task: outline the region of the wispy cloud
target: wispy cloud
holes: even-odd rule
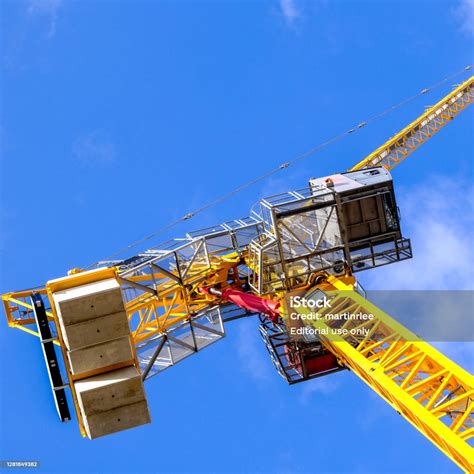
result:
[[[340,386],[340,380],[333,378],[335,376],[333,375],[321,378],[310,381],[308,381],[302,384],[301,391],[299,397],[299,402],[304,405],[306,405],[314,401],[314,395],[322,395],[326,396],[331,394],[338,390]]]
[[[461,31],[470,36],[474,36],[474,0],[461,0],[458,6],[455,10],[455,15],[459,23]]]
[[[110,165],[116,161],[117,153],[115,145],[106,134],[100,131],[92,131],[81,136],[73,143],[72,150],[73,154],[76,159],[84,164],[93,166],[97,165],[102,166],[106,166]]]
[[[471,238],[474,228],[473,208],[474,196],[472,184],[461,179],[451,181],[441,177],[432,177],[423,184],[413,189],[398,189],[399,203],[402,219],[401,223],[403,232],[412,242],[414,256],[412,260],[370,271],[366,275],[361,275],[362,283],[368,282],[368,288],[375,289],[406,290],[464,290],[473,289],[474,271],[472,264],[474,257],[474,249]]]
[[[458,342],[447,341],[443,342],[433,342],[432,345],[437,349],[459,365],[471,373],[474,371],[474,347],[473,342]],[[472,328],[466,327],[466,331],[472,330]]]
[[[301,10],[297,5],[296,0],[279,0],[279,2],[281,13],[289,25],[292,25],[297,19],[301,17]]]
[[[260,337],[256,326],[256,322],[254,318],[250,318],[241,320],[238,328],[237,339],[237,353],[240,365],[247,374],[253,379],[258,382],[268,382],[272,377],[276,377],[275,373],[272,369],[270,359],[267,354],[263,343]]]
[[[4,26],[5,33],[4,36],[3,55],[2,59],[7,70],[16,73],[25,71],[34,65],[41,61],[40,46],[47,46],[52,38],[56,35],[60,12],[66,4],[66,0],[22,0],[14,3],[18,3],[21,13],[16,20]],[[31,47],[35,47],[35,54],[29,54]]]
[[[63,0],[30,0],[28,3],[27,14],[31,17],[42,17],[46,19],[48,23],[48,30],[47,37],[52,38],[56,33],[56,29],[59,11],[63,4]]]

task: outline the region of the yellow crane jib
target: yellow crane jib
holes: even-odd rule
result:
[[[336,357],[339,363],[349,368],[460,467],[466,472],[474,472],[474,448],[468,443],[474,437],[474,377],[386,314],[355,291],[353,286],[330,276],[325,282],[305,295],[308,300],[318,300],[325,296],[330,298],[330,307],[318,310],[320,317],[303,319],[305,323],[314,328],[327,349]],[[310,313],[307,307],[301,306],[295,310],[304,315]]]
[[[474,101],[474,75],[470,78],[457,87],[449,94],[433,106],[429,108],[426,112],[389,140],[350,169],[351,171],[369,167],[382,165],[388,169],[392,169],[432,136],[435,134]]]

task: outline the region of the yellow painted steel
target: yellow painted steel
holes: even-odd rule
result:
[[[188,277],[183,280],[179,278],[177,272],[172,279],[173,272],[161,273],[159,267],[152,268],[152,274],[131,276],[121,280],[122,285],[127,285],[127,281],[149,286],[155,290],[156,294],[143,292],[126,302],[126,307],[132,331],[132,336],[137,344],[156,335],[165,333],[169,328],[173,327],[212,305],[219,304],[215,297],[201,292],[199,288],[219,286],[223,289],[231,287],[241,288],[243,281],[239,279],[239,274],[236,270],[241,258],[232,253],[221,257],[213,257],[209,266],[205,268],[198,268],[194,271],[188,272]],[[227,282],[232,274],[233,283]]]
[[[331,300],[331,308],[320,311],[320,319],[309,319],[305,322],[316,328],[324,345],[337,357],[341,364],[348,367],[461,468],[466,472],[474,472],[474,449],[467,443],[474,435],[474,377],[393,319],[353,290],[353,286],[335,277],[329,277],[327,282],[318,286]],[[348,313],[355,316],[340,319],[333,316]],[[310,310],[302,308],[296,311],[307,314]],[[368,319],[362,315],[373,315],[373,319]]]
[[[402,161],[410,154],[447,124],[463,110],[474,101],[474,76],[471,76],[468,80],[463,83],[401,131],[373,152],[350,169],[349,171],[355,171],[360,169],[382,165],[388,169],[392,169]]]
[[[202,310],[219,303],[216,297],[199,292],[199,288],[219,285],[223,289],[231,287],[241,288],[243,281],[239,279],[237,269],[241,258],[232,253],[228,255],[213,258],[209,267],[189,272],[190,276],[182,281],[175,275],[175,279],[171,278],[172,272],[161,273],[158,267],[149,274],[120,278],[117,267],[104,268],[90,272],[76,273],[70,276],[48,282],[47,287],[34,290],[34,291],[47,295],[53,312],[46,312],[52,321],[56,321],[54,314],[54,302],[52,296],[54,292],[108,278],[117,278],[124,289],[129,283],[137,283],[151,289],[154,293],[137,291],[135,297],[126,300],[125,306],[129,320],[133,341],[135,345],[158,334],[163,334],[170,328],[191,317]],[[2,297],[9,326],[22,329],[37,336],[35,331],[24,327],[35,323],[29,299],[33,290],[5,293]],[[228,282],[230,275],[234,283]]]
[[[325,346],[336,355],[341,364],[348,367],[374,390],[449,457],[467,472],[472,469],[473,449],[466,441],[473,437],[474,380],[472,376],[359,295],[353,291],[356,280],[353,276],[337,277],[328,276],[326,282],[317,286],[333,299],[331,308],[332,312],[371,313],[376,317],[372,320],[324,321],[311,322],[316,327],[322,328],[360,329],[365,326],[367,335],[320,336]],[[204,286],[224,285],[230,273],[236,269],[237,260],[230,258],[215,259],[212,266],[189,287],[180,285],[170,286],[169,279],[157,287],[159,296],[145,294],[127,303],[127,311],[130,321],[138,315],[140,320],[131,334],[136,344],[158,333],[162,333],[204,308],[220,303],[219,298],[196,292],[196,288]],[[4,303],[14,302],[16,309],[22,302],[15,293],[4,295]],[[66,288],[68,277],[49,287],[48,295],[52,302],[51,289]],[[94,276],[100,279],[115,273],[117,269],[108,269],[104,274],[98,273]],[[76,280],[76,284],[91,282],[91,277],[84,274]],[[21,298],[27,297],[27,292],[21,292]],[[143,277],[135,279],[143,284]],[[272,297],[283,298],[282,293]],[[12,327],[19,327],[13,320]],[[79,418],[81,433],[83,427]]]
[[[346,365],[464,470],[472,472],[473,452],[467,441],[474,436],[473,419],[473,377],[366,300],[351,291],[348,297],[336,292],[352,290],[356,280],[351,276],[339,278],[329,276],[326,283],[318,286],[335,298],[334,305],[351,310],[370,310],[376,317],[374,322],[346,322],[350,324],[369,327],[367,337],[332,336],[323,340],[328,349],[333,352],[342,364]],[[49,282],[47,287],[34,290],[48,296],[52,310],[47,316],[56,322],[52,293],[61,289],[113,277],[118,279],[126,296],[126,306],[133,342],[137,344],[176,325],[209,307],[221,303],[218,297],[201,293],[198,288],[218,285],[221,289],[242,287],[238,269],[252,264],[233,254],[211,258],[208,266],[196,261],[191,264],[184,279],[176,272],[155,268],[150,275],[139,274],[122,277],[117,267],[88,272],[74,271],[69,277]],[[395,136],[355,166],[350,171],[380,165],[391,169],[440,129],[474,100],[474,77],[471,77]],[[2,294],[8,325],[38,336],[37,332],[26,326],[35,324],[30,301],[32,290]],[[274,299],[283,299],[284,293],[268,295]],[[58,324],[59,345],[64,348]],[[328,326],[332,323],[316,322],[316,326]],[[86,433],[79,416],[81,433]],[[77,402],[73,393],[74,402],[77,410]],[[148,290],[140,291],[140,285]]]

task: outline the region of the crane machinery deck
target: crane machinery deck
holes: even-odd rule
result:
[[[190,233],[125,259],[104,261],[89,271],[74,269],[65,277],[48,281],[44,287],[7,293],[2,296],[8,324],[40,338],[58,412],[63,422],[71,419],[66,392],[69,388],[81,433],[91,439],[151,422],[144,382],[225,337],[226,323],[250,315],[260,315],[260,333],[277,371],[290,385],[349,368],[416,428],[467,473],[473,471],[473,377],[367,300],[355,277],[356,273],[412,258],[411,242],[402,233],[391,170],[474,101],[474,76],[468,79],[391,139],[346,172],[309,180],[304,188],[261,199],[247,217]],[[301,297],[318,309],[318,319],[310,319],[308,307],[299,307],[296,318],[291,317],[290,297]],[[328,313],[371,314],[371,318],[328,319]],[[63,380],[60,367],[63,363],[67,381]]]

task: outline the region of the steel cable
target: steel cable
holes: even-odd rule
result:
[[[101,261],[95,262],[84,268],[88,269],[104,261],[109,261],[129,250],[165,232],[207,210],[229,199],[240,192],[265,179],[314,154],[324,148],[339,141],[372,123],[380,119],[401,108],[421,96],[426,94],[471,69],[473,65],[469,65],[430,86],[392,106],[378,113],[371,116],[350,129],[338,134],[290,160],[267,172],[242,184],[236,188],[216,198],[193,211],[189,212],[180,218],[160,228],[156,231],[122,248]]]

